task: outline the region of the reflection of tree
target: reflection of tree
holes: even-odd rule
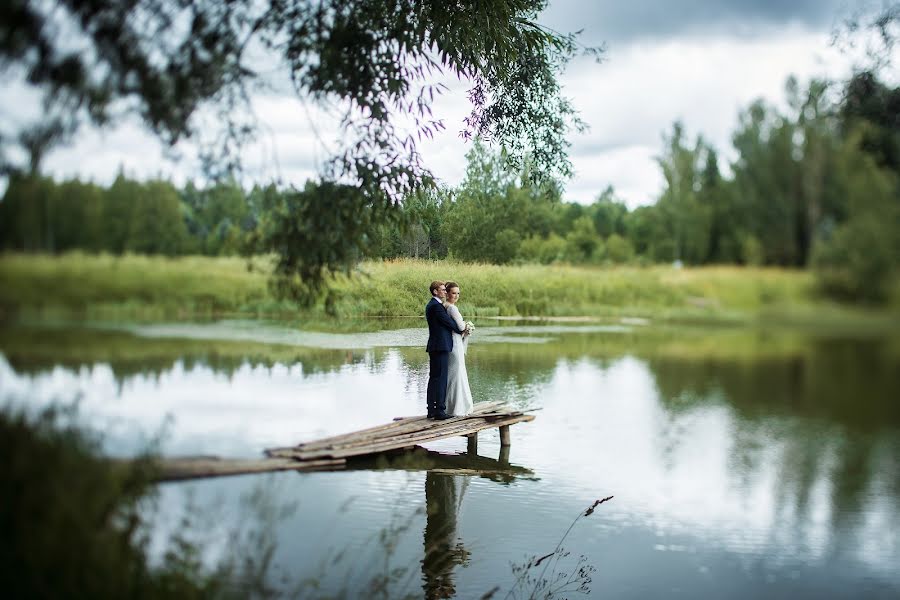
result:
[[[140,376],[156,377],[172,370],[179,361],[187,372],[197,367],[205,367],[230,377],[237,371],[247,365],[251,367],[302,364],[304,374],[336,372],[346,364],[365,364],[376,372],[389,355],[386,349],[352,351],[239,341],[141,337],[128,332],[91,329],[65,329],[33,327],[0,328],[0,350],[15,370],[21,373],[37,374],[61,366],[73,369],[100,364],[109,365],[117,382],[121,385],[129,378]]]
[[[795,353],[779,358],[728,360],[698,360],[655,357],[647,361],[669,419],[660,437],[670,441],[669,454],[685,436],[677,429],[683,425],[683,417],[707,406],[727,406],[733,413],[729,469],[741,490],[760,483],[775,454],[775,480],[772,495],[775,505],[775,524],[771,534],[788,536],[783,542],[805,545],[811,542],[815,520],[815,491],[825,486],[830,517],[829,551],[833,556],[851,553],[865,543],[863,514],[872,509],[873,484],[896,488],[876,493],[879,498],[894,505],[882,514],[891,524],[900,519],[900,497],[895,456],[897,428],[900,424],[900,364],[884,340],[813,339]]]
[[[732,360],[699,360],[668,358],[652,358],[647,361],[660,393],[660,399],[667,409],[676,412],[711,403],[725,402],[745,418],[756,419],[775,415],[808,417],[862,431],[900,425],[900,404],[894,400],[900,396],[900,359],[887,350],[883,340],[810,340],[803,351],[779,358]]]
[[[429,471],[426,475],[425,485],[427,518],[424,533],[424,557],[422,562],[423,588],[427,599],[455,597],[456,593],[453,577],[453,570],[456,565],[467,564],[470,553],[456,537],[458,511],[465,488],[468,484],[468,477],[436,473]]]

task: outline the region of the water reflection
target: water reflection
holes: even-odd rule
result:
[[[497,460],[470,451],[450,454],[420,448],[372,457],[361,457],[349,460],[348,470],[387,471],[394,470],[425,471],[424,498],[426,521],[423,533],[424,556],[421,562],[424,598],[450,598],[455,596],[454,569],[459,566],[467,567],[471,554],[460,537],[457,524],[465,495],[473,477],[506,485],[522,480],[538,480],[531,469],[510,463],[510,447],[501,446]]]
[[[425,479],[426,521],[424,532],[424,557],[422,561],[423,588],[425,592],[425,598],[431,599],[456,597],[456,590],[453,580],[453,571],[456,565],[466,565],[471,554],[457,537],[457,518],[462,501],[469,482],[469,477],[438,473],[428,471]]]
[[[489,465],[457,453],[466,447],[462,437],[430,444],[426,467],[394,463],[357,465],[359,472],[298,479],[305,494],[323,481],[339,482],[344,494],[373,498],[337,541],[352,543],[355,528],[383,522],[386,512],[428,507],[414,544],[403,550],[421,572],[425,592],[433,597],[477,597],[498,582],[491,573],[506,572],[510,562],[553,545],[580,509],[597,496],[615,494],[617,501],[573,539],[579,552],[602,557],[594,589],[652,596],[717,590],[749,596],[796,590],[842,596],[858,589],[876,595],[900,589],[900,384],[900,343],[895,339],[749,330],[642,330],[562,332],[548,329],[541,344],[521,342],[541,335],[541,329],[508,327],[494,342],[473,343],[468,359],[472,388],[479,400],[501,400],[542,409],[536,422],[512,428],[516,457],[541,478],[501,459]],[[94,422],[117,421],[108,431],[121,453],[135,450],[134,432],[156,428],[168,413],[174,418],[164,452],[259,456],[261,449],[338,433],[422,412],[427,361],[421,348],[403,346],[355,350],[135,337],[123,332],[11,332],[0,329],[0,392],[45,401],[74,390],[83,394],[82,406]],[[394,486],[392,478],[375,469],[415,471],[417,493],[394,505],[387,491],[373,492],[371,485]],[[500,450],[496,432],[483,433],[482,451]],[[525,531],[503,526],[500,512],[516,523],[530,523]],[[315,517],[305,516],[292,532],[309,528]],[[281,537],[288,554],[301,551]],[[508,484],[484,489],[488,479]],[[643,573],[648,568],[657,574],[649,582]]]

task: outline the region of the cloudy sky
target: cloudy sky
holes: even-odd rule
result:
[[[857,3],[846,0],[596,0],[552,0],[540,21],[559,31],[583,30],[581,41],[587,45],[606,44],[605,60],[601,65],[585,58],[573,62],[562,78],[564,90],[590,127],[589,133],[573,136],[572,159],[577,173],[566,187],[565,200],[590,202],[609,184],[630,207],[655,201],[662,183],[654,158],[660,152],[662,135],[681,119],[691,137],[700,134],[717,148],[727,162],[733,158],[730,140],[740,110],[760,96],[777,105],[784,105],[784,81],[793,73],[803,82],[814,76],[844,77],[850,61],[829,44],[833,27]],[[334,137],[333,121],[289,96],[268,95],[255,98],[255,110],[264,123],[259,142],[247,154],[248,173],[253,179],[276,179],[302,186],[328,152],[319,141]],[[47,158],[45,169],[57,176],[79,175],[103,183],[110,182],[121,165],[133,176],[146,177],[162,174],[181,182],[197,173],[197,165],[186,156],[176,160],[166,158],[159,145],[136,124],[127,123],[111,132],[81,134],[79,144],[56,150]],[[468,109],[464,82],[448,81],[450,90],[436,101],[435,114],[444,119],[447,130],[421,147],[427,165],[448,184],[457,185],[464,175],[466,144],[457,136]]]

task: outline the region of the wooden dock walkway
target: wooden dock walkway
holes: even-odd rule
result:
[[[396,418],[390,423],[293,446],[267,449],[265,459],[232,459],[210,456],[167,458],[158,462],[160,481],[165,481],[285,470],[306,471],[341,470],[346,468],[348,459],[413,448],[420,444],[450,437],[468,436],[468,453],[474,456],[477,452],[477,432],[487,429],[498,428],[500,432],[501,448],[510,446],[510,425],[532,421],[535,417],[522,411],[509,410],[502,402],[478,403],[472,414],[440,421],[430,420],[423,416]]]

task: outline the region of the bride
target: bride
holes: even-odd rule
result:
[[[446,398],[446,412],[453,416],[465,416],[473,411],[473,400],[469,384],[465,361],[465,356],[468,343],[468,331],[462,335],[452,332],[453,347],[449,356],[448,377],[448,384]],[[447,297],[444,305],[448,313],[461,329],[466,329],[465,323],[456,304],[460,297],[460,289],[457,283],[451,281],[446,283]]]

